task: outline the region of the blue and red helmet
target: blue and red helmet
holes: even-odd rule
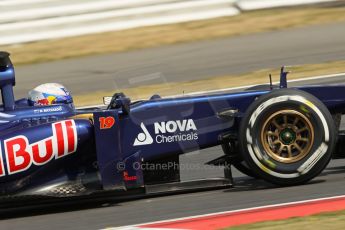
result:
[[[38,86],[29,92],[28,101],[29,99],[29,104],[33,106],[44,106],[58,104],[67,104],[74,108],[73,103],[73,99],[70,93],[63,85],[56,83],[47,83]]]

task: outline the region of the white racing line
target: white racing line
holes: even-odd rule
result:
[[[236,214],[244,212],[253,211],[259,211],[265,209],[275,208],[305,204],[311,204],[317,202],[326,201],[330,201],[340,199],[344,199],[345,195],[338,195],[340,196],[335,196],[327,197],[298,201],[282,203],[270,205],[260,206],[242,209],[240,209],[229,211],[225,211],[219,212],[200,215],[191,216],[179,218],[162,220],[160,221],[149,222],[145,223],[132,225],[117,227],[110,227],[100,230],[139,230],[137,229],[144,230],[168,230],[168,228],[150,228],[140,227],[143,226],[152,225],[156,224],[169,223],[174,222],[194,219],[201,218],[214,217],[214,216],[230,214]]]
[[[240,90],[252,87],[257,85],[259,84],[254,84],[256,85],[248,85],[236,87],[226,88],[214,90],[204,91],[200,91],[189,93],[184,94],[172,95],[164,97],[162,98],[172,98],[188,96],[192,96],[208,94],[213,93],[219,93],[229,91]],[[345,72],[341,73],[333,74],[316,76],[312,77],[300,78],[301,79],[288,80],[288,83],[301,82],[306,81],[310,81],[322,79],[334,78],[344,76],[344,84],[345,82]],[[101,107],[105,105],[103,104],[99,104],[97,105],[92,105],[79,107],[76,109],[84,109],[96,107]],[[274,82],[271,84],[279,84],[279,82]],[[137,99],[140,100],[147,100],[145,99]]]

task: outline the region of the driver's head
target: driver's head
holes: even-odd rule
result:
[[[38,86],[29,92],[28,99],[29,100],[29,104],[33,106],[42,106],[58,104],[67,104],[74,108],[73,103],[73,99],[70,93],[63,85],[56,83],[47,83]]]

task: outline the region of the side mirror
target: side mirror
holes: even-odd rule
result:
[[[104,96],[103,99],[103,104],[107,106],[111,103],[112,97],[110,96]]]
[[[112,97],[109,104],[108,105],[107,109],[119,109],[121,108],[124,115],[128,115],[130,112],[130,106],[131,100],[122,93],[115,93]],[[107,99],[108,98],[110,97],[104,97],[103,100],[105,103]]]

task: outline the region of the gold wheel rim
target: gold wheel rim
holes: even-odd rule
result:
[[[261,142],[265,151],[270,157],[279,162],[286,163],[294,163],[304,158],[310,151],[314,141],[314,128],[308,118],[303,114],[295,110],[280,110],[267,118],[261,130]]]

